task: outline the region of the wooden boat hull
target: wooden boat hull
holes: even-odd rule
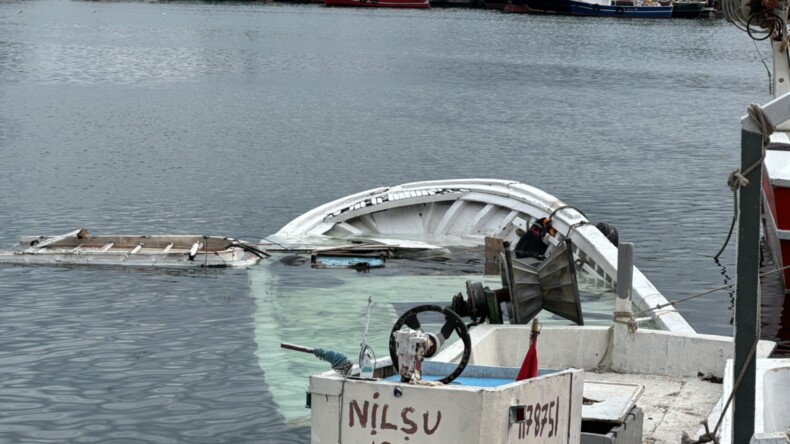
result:
[[[583,16],[608,17],[635,18],[670,18],[672,14],[673,6],[614,6],[594,4],[576,1],[571,0],[570,5],[572,15]]]
[[[0,263],[23,265],[86,265],[173,268],[202,268],[248,267],[257,263],[265,253],[259,250],[251,244],[228,238],[205,236],[78,236],[77,231],[60,236],[47,236],[23,237],[19,244],[11,250],[0,252]]]
[[[429,8],[430,6],[428,0],[324,0],[325,6],[339,6],[362,7],[400,8],[421,9]]]
[[[790,152],[784,151],[768,150],[764,161],[763,172],[763,212],[764,234],[778,269],[790,264]],[[786,270],[781,273],[786,293],[790,291],[790,270]]]

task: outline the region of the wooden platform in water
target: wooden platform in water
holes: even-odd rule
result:
[[[0,251],[0,263],[23,265],[95,265],[184,268],[199,267],[244,267],[252,265],[268,254],[252,244],[232,238],[211,236],[179,235],[145,235],[135,236],[125,235],[95,236],[89,235],[86,228],[56,236],[23,236],[17,246],[7,251]]]

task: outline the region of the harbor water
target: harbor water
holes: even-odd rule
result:
[[[725,179],[739,164],[740,120],[750,102],[768,102],[767,49],[722,20],[625,20],[519,15],[472,9],[368,10],[265,3],[203,3],[91,2],[44,0],[0,2],[0,248],[10,248],[21,235],[58,234],[85,227],[95,234],[207,234],[261,239],[308,209],[347,194],[374,187],[421,180],[472,177],[511,179],[533,185],[584,211],[591,221],[615,224],[622,240],[636,243],[636,264],[668,299],[682,299],[735,281],[735,237],[718,262],[712,259],[726,237],[732,215],[732,196]],[[290,384],[307,384],[306,355],[274,356],[281,328],[298,329],[305,346],[320,346],[323,338],[359,332],[348,340],[352,356],[362,335],[366,298],[398,289],[415,301],[405,280],[366,285],[389,268],[349,277],[364,290],[359,307],[344,308],[333,291],[349,282],[269,260],[249,270],[174,272],[104,268],[2,266],[0,274],[0,443],[207,443],[309,443],[308,410],[294,414],[277,393],[282,382],[266,374],[273,365],[290,372]],[[724,290],[680,303],[677,310],[701,333],[732,335],[734,292]],[[782,341],[783,351],[790,350],[782,324],[783,294],[763,294],[763,337]],[[474,274],[482,269],[482,259],[473,255],[442,262],[430,261],[409,265],[426,273]],[[344,309],[358,314],[353,324],[333,321]]]

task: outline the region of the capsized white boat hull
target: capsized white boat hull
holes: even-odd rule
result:
[[[516,228],[522,228],[536,219],[553,215],[557,244],[569,236],[573,242],[575,256],[583,267],[578,275],[583,296],[581,304],[586,325],[611,325],[618,249],[579,212],[540,190],[512,181],[469,179],[423,182],[367,191],[325,204],[298,217],[263,243],[277,255],[341,248],[365,252],[379,248],[421,254],[402,255],[411,259],[390,259],[384,268],[363,274],[350,270],[311,269],[308,263],[295,268],[286,257],[249,270],[252,294],[256,300],[255,332],[259,361],[281,413],[290,421],[304,421],[308,412],[304,408],[305,381],[293,376],[306,376],[326,368],[326,363],[307,356],[294,356],[294,352],[281,349],[279,343],[285,342],[340,351],[355,360],[365,323],[367,298],[373,297],[368,343],[380,355],[387,352],[387,333],[399,315],[398,310],[411,303],[448,303],[453,295],[464,290],[466,280],[480,281],[494,289],[501,286],[500,276],[484,277],[482,246],[486,236],[502,236],[505,240],[516,241]],[[667,301],[639,270],[634,269],[632,298],[640,311]],[[651,328],[688,333],[695,332],[672,306],[644,315],[653,320]],[[462,251],[478,260],[476,264],[460,261],[457,269],[449,271],[446,262],[436,262],[420,255],[431,256],[442,249],[437,259],[456,260],[455,254]],[[545,312],[539,316],[542,323],[562,322]],[[342,214],[342,223],[357,226],[356,232],[347,228],[334,229]],[[428,223],[398,223],[404,220],[416,221],[421,210]],[[449,230],[442,235],[423,227],[443,226]],[[453,222],[449,213],[473,222],[461,224]],[[369,229],[363,233],[364,220],[374,220]],[[465,227],[477,227],[475,232],[461,230]],[[393,199],[380,197],[389,193]],[[435,191],[444,187],[452,191]]]
[[[487,236],[515,243],[519,238],[516,230],[528,228],[536,220],[551,217],[556,234],[549,242],[557,246],[565,237],[573,240],[575,257],[587,271],[614,286],[617,273],[617,247],[578,210],[547,193],[534,187],[514,181],[475,178],[426,181],[372,189],[344,197],[320,206],[297,217],[263,242],[266,248],[276,249],[280,247],[297,250],[320,249],[322,244],[335,249],[343,242],[352,249],[356,246],[422,250],[433,248],[483,245]],[[633,278],[633,302],[639,312],[644,311],[659,328],[674,331],[695,332],[690,325],[636,267]],[[413,246],[407,242],[420,242]]]

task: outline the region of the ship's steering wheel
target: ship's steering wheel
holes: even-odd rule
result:
[[[399,362],[396,350],[396,343],[393,334],[405,325],[414,330],[421,330],[420,323],[417,318],[417,314],[428,311],[438,312],[444,314],[445,322],[440,331],[441,338],[447,339],[455,331],[463,342],[464,348],[461,359],[454,371],[447,376],[439,380],[442,384],[448,384],[459,376],[467,366],[471,355],[471,340],[468,329],[461,317],[449,308],[437,305],[420,305],[409,310],[398,319],[394,325],[391,332],[389,342],[389,350],[393,365],[398,372],[399,370]],[[439,350],[435,350],[429,355],[432,356]]]

